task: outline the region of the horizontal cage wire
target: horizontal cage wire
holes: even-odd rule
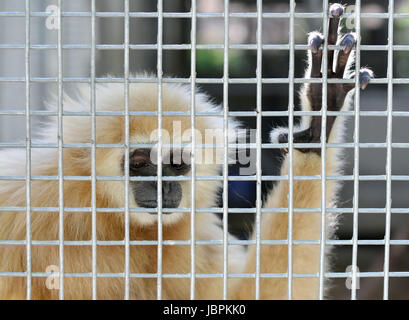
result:
[[[17,1],[5,0],[0,6],[0,24],[10,30],[9,35],[0,35],[3,69],[0,75],[0,132],[0,154],[7,158],[7,152],[24,152],[25,169],[0,172],[0,216],[23,214],[25,218],[24,239],[6,238],[0,233],[0,248],[24,249],[24,271],[7,270],[0,263],[0,280],[24,276],[25,299],[35,299],[37,280],[57,279],[58,287],[55,298],[69,298],[72,278],[89,278],[90,298],[98,300],[105,285],[100,279],[121,279],[122,299],[136,298],[132,284],[139,279],[154,279],[154,299],[168,299],[169,279],[185,280],[186,299],[198,299],[203,279],[218,279],[219,299],[230,299],[234,292],[231,279],[252,279],[251,293],[254,299],[264,299],[266,281],[284,279],[284,299],[297,299],[299,279],[314,279],[316,299],[382,299],[407,298],[409,230],[404,227],[409,211],[409,204],[404,194],[409,185],[406,163],[408,117],[406,88],[409,84],[407,57],[409,46],[400,34],[407,34],[409,14],[401,0],[375,1],[372,7],[355,0],[352,12],[345,9],[341,19],[354,19],[353,31],[357,34],[351,71],[358,75],[368,60],[375,73],[368,91],[355,90],[350,109],[334,110],[330,104],[332,88],[353,85],[360,87],[361,77],[333,78],[331,62],[335,53],[346,49],[344,45],[325,40],[320,45],[322,66],[319,77],[304,75],[305,66],[299,63],[312,49],[304,30],[320,30],[324,39],[330,38],[331,4],[325,0],[312,4],[307,1],[279,1],[286,12],[272,0],[258,0],[251,4],[238,0],[223,0],[213,8],[205,0],[191,0],[183,13],[182,5],[174,7],[162,0],[152,3],[127,0],[110,7],[93,0],[77,5],[61,0],[45,6],[26,0]],[[170,174],[165,165],[158,165],[154,173],[135,175],[131,168],[133,151],[157,148],[155,163],[165,164],[166,148],[189,148],[189,175]],[[99,87],[121,84],[123,110],[100,110]],[[300,175],[297,170],[298,149],[309,150],[319,149],[320,172]],[[231,173],[230,152],[255,152],[254,172],[243,175]],[[320,118],[320,141],[295,142],[302,117]],[[169,110],[166,86],[177,84],[189,88],[186,98],[189,107],[182,111]],[[139,84],[154,84],[155,111],[148,103],[137,111],[133,110],[133,87]],[[101,142],[98,133],[99,121],[122,120],[122,142]],[[56,215],[57,238],[39,239],[33,228],[38,215]],[[304,84],[308,88],[320,85],[320,110],[300,110],[299,90]],[[154,140],[143,143],[131,135],[135,117],[148,123],[153,118],[158,129]],[[133,197],[136,183],[155,184],[156,207],[140,207]],[[173,119],[184,121],[191,130],[187,141],[169,142],[162,132]],[[264,265],[266,248],[285,248],[286,262],[282,272],[270,272]],[[90,231],[79,241],[70,238],[66,222],[67,217],[90,217]],[[89,122],[89,142],[76,142],[65,135],[65,123],[76,120]],[[215,143],[199,143],[201,120],[219,119],[222,132]],[[156,217],[152,239],[135,239],[135,217],[140,213]],[[285,217],[285,239],[268,239],[262,235],[266,217]],[[37,249],[55,246],[58,266],[52,271],[35,268]],[[121,216],[122,239],[101,238],[101,217]],[[177,213],[189,221],[186,239],[169,239],[167,219]],[[300,218],[319,214],[319,236],[301,240],[297,228]],[[208,148],[221,151],[220,170],[204,175],[199,151]],[[165,187],[184,184],[189,204],[166,208]],[[101,153],[123,152],[121,170],[109,175],[99,170]],[[233,117],[254,129],[254,141],[231,141],[229,131]],[[319,184],[319,197],[312,207],[300,207],[298,189],[302,183]],[[238,273],[230,261],[235,249],[254,249],[252,272],[243,267]],[[121,272],[103,270],[102,249],[121,247]],[[70,269],[69,253],[76,248],[89,248],[90,265],[81,272]],[[100,185],[110,183],[121,191],[121,205],[100,206]],[[73,174],[67,159],[68,152],[89,153],[89,173]],[[204,215],[217,215],[220,232],[210,239],[202,239],[198,223]],[[72,204],[65,188],[70,184],[89,184],[89,199],[81,206]],[[56,172],[42,174],[35,166],[37,155],[48,150],[56,151]],[[319,248],[314,272],[297,267],[299,248]],[[7,184],[24,185],[24,201],[4,205],[1,195]],[[134,250],[152,248],[154,259],[149,262],[149,272],[135,272]],[[336,117],[345,119],[347,137],[340,142],[327,138],[330,120]],[[208,270],[199,264],[207,247],[219,250],[221,263],[217,271]],[[276,186],[287,186],[286,205],[272,208],[264,206]],[[38,187],[51,182],[57,196],[50,205],[42,205],[35,197]],[[87,88],[89,96],[77,106],[66,105],[65,91],[71,93],[76,85]],[[198,202],[207,191],[202,187],[221,185],[219,204],[200,206]],[[169,248],[180,248],[186,255],[183,268],[172,269],[168,264]],[[42,120],[54,123],[56,131],[51,143],[36,136]],[[220,109],[202,110],[202,92],[215,93]],[[286,142],[271,141],[264,137],[284,124],[288,127]],[[331,161],[342,161],[332,156],[338,149],[347,154],[344,172],[334,170]],[[243,206],[235,195],[239,186],[252,188]],[[332,190],[329,185],[340,183],[337,206],[329,204]],[[152,29],[144,39],[133,23],[149,23]],[[285,20],[286,26],[274,31],[276,38],[269,38],[269,25]],[[278,154],[283,150],[288,170],[282,173]],[[54,107],[43,106],[49,92],[55,95]],[[337,229],[331,225],[330,214],[341,217]],[[208,61],[201,52],[220,53]],[[184,29],[168,26],[176,20]],[[144,74],[135,73],[146,68],[152,72]],[[331,248],[334,261],[326,257]],[[373,33],[386,41],[373,40]],[[246,33],[237,41],[235,33]],[[267,162],[266,154],[277,159]],[[249,224],[255,236],[248,235]]]

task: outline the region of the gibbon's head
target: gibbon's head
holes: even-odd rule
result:
[[[129,161],[127,161],[124,147],[109,147],[110,144],[125,144],[126,117],[121,113],[125,111],[124,84],[96,85],[96,111],[102,113],[96,116],[96,143],[105,145],[96,149],[96,175],[108,178],[97,180],[96,194],[98,207],[109,208],[124,208],[125,194],[125,180],[109,181],[109,177],[117,176],[124,177],[126,171],[125,164],[129,164],[129,208],[157,208],[157,173],[160,166],[163,177],[186,176],[178,181],[162,179],[162,208],[167,208],[161,217],[164,224],[172,224],[190,213],[172,212],[173,208],[191,208],[190,199],[192,165],[191,160],[191,144],[192,130],[190,114],[180,116],[180,112],[191,112],[191,95],[189,86],[163,83],[162,88],[162,131],[158,130],[158,89],[158,85],[154,83],[139,83],[129,85]],[[194,122],[196,176],[220,176],[224,159],[223,144],[224,140],[223,127],[223,116],[197,115]],[[64,143],[91,143],[91,116],[64,116]],[[64,175],[90,175],[92,159],[90,147],[86,150],[64,149]],[[196,208],[205,208],[214,206],[221,181],[196,180]],[[90,88],[80,87],[78,98],[64,96],[64,111],[90,111]],[[206,112],[221,113],[222,109],[211,102],[205,94],[198,92],[195,96],[195,105],[196,113]],[[131,221],[143,225],[149,225],[157,222],[157,213],[130,210]],[[229,142],[234,143],[237,125],[237,121],[229,120]],[[159,133],[162,141],[162,163],[157,163]],[[132,112],[145,112],[138,116]],[[208,145],[218,143],[218,147]]]

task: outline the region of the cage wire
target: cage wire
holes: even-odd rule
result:
[[[409,208],[392,208],[392,181],[407,181],[409,176],[392,174],[392,149],[397,148],[409,148],[408,142],[392,142],[392,117],[408,116],[407,112],[393,110],[393,84],[409,84],[409,78],[393,78],[394,51],[409,51],[409,46],[394,44],[394,19],[409,19],[409,14],[395,13],[393,0],[389,0],[388,13],[361,13],[361,1],[355,0],[355,13],[345,13],[346,17],[354,17],[356,33],[361,34],[361,18],[387,19],[388,39],[386,45],[364,45],[357,36],[355,70],[359,73],[362,51],[387,51],[387,77],[373,79],[371,84],[387,84],[387,111],[360,111],[360,90],[355,91],[355,109],[351,111],[327,111],[327,84],[348,82],[343,79],[329,79],[324,66],[322,79],[296,78],[294,70],[295,50],[309,50],[309,45],[295,43],[295,18],[322,19],[323,35],[327,37],[328,1],[322,1],[322,12],[295,12],[295,0],[289,0],[289,12],[263,12],[263,0],[257,0],[256,12],[230,12],[230,0],[224,0],[224,12],[210,13],[198,12],[196,0],[192,0],[190,12],[164,12],[162,0],[157,0],[157,12],[131,12],[128,0],[124,0],[124,12],[97,11],[95,0],[91,1],[90,10],[79,12],[58,10],[57,44],[31,44],[30,37],[32,19],[36,17],[49,17],[49,12],[31,10],[31,0],[25,0],[25,11],[0,11],[0,18],[24,18],[25,32],[25,43],[0,43],[0,49],[24,49],[25,77],[1,76],[0,83],[21,83],[25,85],[25,110],[0,109],[0,116],[20,116],[25,118],[26,129],[25,142],[0,142],[0,148],[24,148],[26,152],[26,176],[0,176],[1,180],[26,181],[26,206],[0,206],[0,211],[26,212],[26,240],[0,240],[0,245],[26,246],[27,272],[0,272],[0,277],[27,277],[27,299],[31,299],[32,281],[34,277],[50,277],[51,272],[32,272],[31,258],[32,246],[59,246],[59,298],[64,300],[64,279],[74,277],[92,278],[92,298],[97,299],[97,278],[122,277],[125,281],[124,299],[130,299],[130,278],[152,278],[157,280],[157,298],[162,299],[162,278],[190,278],[190,298],[195,299],[196,278],[220,278],[223,282],[223,299],[228,298],[228,280],[232,278],[249,278],[255,281],[255,298],[260,299],[260,278],[286,278],[288,282],[287,298],[292,299],[292,283],[294,278],[319,278],[319,298],[324,299],[324,281],[329,278],[348,278],[352,280],[351,299],[357,299],[358,280],[362,278],[383,277],[383,299],[389,299],[390,277],[409,277],[409,271],[390,271],[390,248],[394,245],[409,245],[409,240],[391,240],[391,214],[409,213]],[[191,153],[192,170],[190,177],[179,176],[171,177],[163,176],[159,165],[157,177],[130,177],[129,172],[129,149],[148,145],[132,144],[129,139],[129,116],[157,116],[158,128],[162,129],[162,116],[184,115],[190,117],[191,128],[195,128],[195,118],[198,114],[195,108],[196,88],[198,84],[219,84],[223,86],[223,112],[200,113],[200,116],[222,116],[224,120],[224,144],[218,146],[224,149],[223,175],[219,176],[196,176],[195,153]],[[355,126],[353,142],[327,143],[324,138],[321,143],[311,144],[293,143],[291,137],[288,144],[262,143],[261,129],[262,117],[288,116],[290,137],[294,129],[294,117],[303,115],[321,116],[323,120],[334,115],[353,117]],[[256,174],[251,176],[228,176],[228,149],[238,146],[228,144],[228,120],[230,116],[255,117],[257,130],[256,143],[244,146],[257,149]],[[312,212],[317,209],[293,208],[293,186],[295,180],[321,180],[321,240],[293,240],[293,212]],[[191,90],[190,112],[167,112],[162,110],[162,83],[189,83]],[[130,83],[157,83],[158,112],[137,112],[129,110],[129,87]],[[125,142],[121,144],[96,144],[96,117],[108,115],[125,116]],[[124,83],[125,112],[96,111],[96,83]],[[295,176],[293,172],[293,148],[320,147],[322,151],[321,176]],[[286,273],[264,275],[260,270],[260,245],[278,245],[288,245],[288,269]],[[64,239],[64,212],[87,212],[92,214],[92,239],[88,241],[69,241]],[[129,185],[130,181],[158,181],[158,209],[129,208]],[[125,152],[124,176],[96,176],[96,148],[122,148]],[[228,248],[232,245],[256,245],[256,269],[254,274],[231,274],[228,267]],[[162,268],[162,250],[164,246],[189,245],[191,257],[190,274],[166,274]],[[191,214],[191,240],[163,240],[162,214],[172,211]],[[162,208],[162,181],[191,181],[191,208]],[[64,148],[90,148],[92,157],[91,176],[65,176],[63,165],[63,152]],[[63,111],[63,86],[69,83],[89,83],[91,92],[91,112]],[[158,240],[130,240],[130,212],[156,212],[158,216]],[[35,212],[59,212],[59,240],[31,240],[31,214]],[[321,246],[319,273],[294,273],[292,266],[293,245],[312,244]],[[223,245],[223,272],[219,274],[196,273],[196,245]],[[97,214],[105,212],[125,213],[125,240],[97,240]],[[230,78],[229,73],[229,53],[231,49],[256,50],[256,78]],[[124,208],[98,208],[96,201],[96,181],[123,181],[125,186]],[[255,208],[228,208],[228,181],[255,181],[257,194]],[[71,116],[91,116],[92,138],[89,143],[64,143],[63,138],[63,118]],[[261,175],[261,149],[275,149],[285,147],[289,150],[289,176]],[[298,111],[294,109],[295,84],[322,83],[322,111]],[[223,50],[223,74],[221,78],[196,78],[197,49]],[[354,186],[353,208],[326,208],[326,184],[328,180],[352,181]],[[222,215],[223,240],[195,240],[195,212],[218,213]],[[64,250],[65,246],[92,246],[92,273],[69,273],[64,271]],[[97,247],[118,245],[125,246],[125,267],[123,273],[100,273],[97,269]],[[163,76],[163,50],[190,50],[190,78],[172,78]],[[58,176],[34,176],[31,171],[31,152],[33,148],[58,148]],[[255,213],[256,240],[229,240],[228,235],[229,212]],[[196,181],[220,180],[224,190],[221,208],[195,208]],[[96,55],[98,50],[123,50],[124,57],[123,77],[96,77]],[[261,214],[268,213],[288,212],[288,240],[261,240]],[[229,84],[256,84],[256,111],[229,111]],[[326,148],[353,149],[353,175],[326,176]],[[130,273],[130,246],[157,246],[157,273]],[[87,44],[66,44],[63,40],[64,17],[85,17],[91,19],[91,42]],[[289,179],[288,208],[262,208],[262,181],[277,181]],[[90,50],[89,58],[91,70],[90,77],[65,77],[63,67],[63,51],[80,49]],[[58,111],[33,110],[31,106],[31,84],[47,82],[57,84]],[[157,77],[134,77],[130,75],[130,50],[152,50],[157,52]],[[262,78],[263,51],[284,50],[289,52],[289,69],[287,78]],[[386,185],[386,208],[363,208],[359,206],[359,186],[361,181],[384,181]],[[64,207],[64,181],[91,181],[91,208]],[[325,233],[325,218],[327,213],[353,214],[353,238],[345,240],[327,239]],[[163,22],[165,18],[186,18],[191,20],[190,44],[163,44]],[[59,197],[58,207],[33,207],[31,199],[31,185],[32,181],[58,181]],[[97,18],[123,17],[124,44],[97,44]],[[157,44],[130,44],[130,18],[157,18]],[[287,111],[262,111],[262,88],[263,84],[287,84],[289,97]],[[358,218],[360,213],[385,213],[385,239],[358,239]],[[32,142],[32,116],[56,116],[58,120],[58,140],[56,144]],[[362,175],[359,170],[360,152],[364,148],[386,148],[386,170],[384,175]],[[252,18],[257,20],[256,44],[231,44],[229,37],[230,18]],[[352,269],[345,272],[325,272],[325,246],[352,246]],[[224,18],[224,44],[197,44],[197,19]],[[386,142],[360,142],[360,116],[387,117]],[[30,74],[33,51],[57,50],[57,77],[35,77]],[[263,22],[266,18],[273,19],[284,18],[289,20],[289,44],[262,44]],[[384,246],[383,270],[376,272],[358,272],[358,249],[360,245]],[[323,65],[327,63],[327,51],[341,48],[324,42]],[[162,136],[159,129],[157,161],[162,164]],[[203,145],[195,145],[195,133],[192,129],[192,150]],[[326,121],[322,121],[322,137],[326,136]],[[63,9],[63,0],[58,0],[57,7]],[[359,77],[352,80],[359,88]]]

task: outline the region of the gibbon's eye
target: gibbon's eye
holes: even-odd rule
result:
[[[147,162],[142,159],[141,160],[137,160],[133,162],[132,161],[131,167],[132,165],[132,168],[136,169],[141,168],[147,165]]]
[[[189,171],[190,167],[190,165],[182,161],[179,164],[179,160],[178,162],[173,162],[172,160],[171,167],[175,174],[181,175],[184,174]]]
[[[140,152],[137,150],[130,155],[129,164],[129,166],[131,170],[135,170],[148,166],[150,161],[149,159],[149,155],[145,154],[144,152]]]
[[[172,167],[177,170],[181,170],[186,168],[187,165],[184,163],[172,163]]]

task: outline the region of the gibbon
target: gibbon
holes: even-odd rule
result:
[[[121,115],[96,116],[96,144],[108,144],[96,150],[96,176],[125,176],[124,164],[129,162],[129,176],[156,176],[158,167],[150,156],[152,146],[158,142],[158,120],[156,116],[129,116],[129,144],[151,145],[145,148],[130,148],[129,161],[125,161],[124,148],[110,148],[109,144],[125,144],[125,116]],[[321,78],[321,68],[327,68],[329,78],[354,78],[351,68],[355,35],[351,33],[338,38],[339,21],[344,9],[343,5],[333,4],[330,8],[328,40],[316,31],[309,35],[308,66],[305,73],[305,78]],[[317,212],[294,212],[292,236],[294,240],[321,240],[321,180],[293,180],[293,208],[316,208]],[[59,183],[57,179],[31,181],[31,207],[56,207],[55,211],[31,211],[31,240],[59,240]],[[92,236],[92,216],[90,211],[76,212],[65,210],[63,224],[65,241],[90,241]],[[63,176],[90,177],[92,170],[91,151],[89,147],[63,148]],[[91,208],[92,181],[88,179],[66,179],[63,184],[63,203],[65,208]],[[96,208],[124,208],[125,194],[125,182],[120,180],[98,179],[96,183]],[[162,273],[189,274],[191,263],[190,245],[162,245]],[[125,240],[125,213],[105,211],[97,211],[96,231],[98,240]],[[64,246],[64,273],[92,273],[92,245],[78,245],[74,243]],[[166,211],[162,213],[163,229],[163,240],[189,240],[191,235],[191,213]],[[260,251],[260,273],[286,273],[288,269],[288,245],[262,244]],[[157,214],[150,212],[130,211],[129,240],[158,240]],[[196,245],[195,263],[197,274],[217,274],[223,272],[223,245]],[[157,84],[130,83],[129,88],[129,111],[158,111]],[[162,208],[191,208],[190,179],[179,181],[162,181]],[[228,245],[228,271],[233,274],[256,273],[256,246]],[[124,273],[125,259],[125,245],[97,245],[97,273]],[[131,273],[155,274],[157,270],[157,245],[130,245],[129,265]],[[294,273],[318,273],[320,269],[320,246],[316,244],[294,244],[292,261]],[[293,149],[293,176],[316,176],[321,174],[321,153],[319,148]],[[96,86],[96,111],[125,111],[124,85],[116,83]],[[130,180],[129,185],[129,208],[157,208],[157,182]],[[0,240],[26,240],[26,212],[9,210],[0,212]],[[90,116],[63,116],[63,143],[89,143],[92,137]],[[33,148],[31,156],[32,176],[59,176],[58,148]],[[162,111],[189,111],[191,107],[190,89],[183,85],[162,83]],[[263,213],[261,219],[261,240],[286,240],[288,236],[288,213]],[[26,249],[24,245],[0,244],[0,272],[26,272]],[[46,272],[48,266],[59,266],[59,245],[33,245],[31,249],[31,272]],[[212,213],[197,212],[195,216],[196,240],[223,240],[223,233],[219,219]],[[26,150],[13,149],[0,152],[0,175],[5,176],[26,176]],[[10,181],[0,180],[0,206],[26,207],[26,181]],[[351,106],[351,94],[355,86],[350,83],[327,84],[327,110],[338,111]],[[293,135],[293,142],[316,143],[321,140],[321,116],[303,116]],[[221,181],[196,180],[195,208],[210,208],[215,206]],[[125,281],[122,276],[97,278],[97,299],[124,299]],[[90,299],[92,295],[92,278],[64,277],[64,299]],[[0,299],[25,299],[27,281],[24,276],[0,276]],[[130,299],[157,299],[157,281],[154,277],[130,277]],[[162,299],[188,299],[190,295],[190,278],[162,278]],[[260,299],[287,299],[288,278],[262,278],[260,280]],[[196,278],[195,299],[221,299],[223,290],[223,278]],[[228,283],[228,299],[255,299],[255,279],[229,278]],[[300,92],[302,110],[322,110],[322,83],[306,83]],[[318,299],[319,279],[294,277],[292,285],[292,296],[296,299]],[[263,208],[288,208],[289,180],[279,180],[268,195]],[[176,115],[162,116],[162,128],[170,133],[170,145],[177,139],[183,139],[175,130],[175,123],[180,124],[180,133],[191,132],[191,117]],[[75,98],[65,95],[63,101],[64,110],[90,111],[85,107],[91,99],[89,87],[78,87],[79,97]],[[58,299],[58,290],[46,288],[46,278],[32,276],[32,299]],[[326,142],[341,142],[345,122],[341,117],[327,116]],[[161,164],[163,176],[191,176],[191,166],[187,161],[171,162]],[[223,129],[223,117],[197,115],[194,127],[203,135],[207,129]],[[339,149],[327,148],[326,153],[326,175],[339,175],[342,168]],[[212,103],[208,96],[200,92],[195,95],[196,112],[220,112],[223,108]],[[223,163],[195,163],[196,176],[220,176]],[[335,208],[339,181],[326,180],[326,206]],[[42,142],[55,144],[58,133],[57,125],[49,124],[42,129]],[[271,142],[287,143],[288,128],[275,128],[271,133]],[[344,48],[338,51],[328,51],[328,66],[321,66],[324,40],[330,45],[339,44]],[[331,238],[337,225],[337,216],[326,213],[326,236]],[[364,89],[373,75],[369,69],[360,69],[360,85]],[[288,175],[289,155],[283,148],[282,176]],[[229,119],[229,129],[236,129],[241,126],[237,120]],[[197,134],[196,144],[204,143]],[[205,151],[206,147],[196,152],[196,156]],[[326,252],[326,266],[330,263]]]

